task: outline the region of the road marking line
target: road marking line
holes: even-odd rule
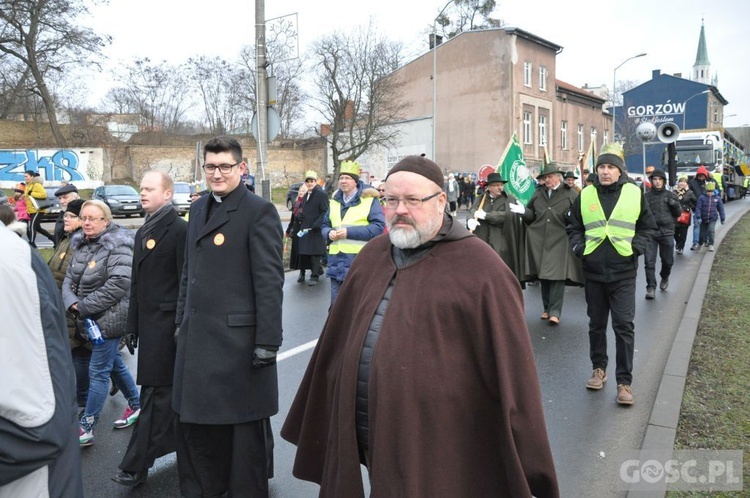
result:
[[[277,362],[311,349],[315,347],[319,339],[314,340],[307,343],[296,347],[284,352],[277,355]]]

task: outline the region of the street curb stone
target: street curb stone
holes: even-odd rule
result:
[[[698,271],[682,318],[671,347],[641,446],[641,450],[673,451],[691,354],[714,259],[720,248],[724,237],[733,227],[750,209],[750,204],[742,199],[737,201],[746,204],[730,219],[726,220],[724,228],[716,233],[715,242],[716,252],[705,252]],[[649,498],[664,497],[666,493],[666,489],[652,492],[632,491],[627,492],[627,497]]]

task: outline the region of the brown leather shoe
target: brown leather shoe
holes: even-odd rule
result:
[[[603,388],[604,384],[607,380],[607,376],[605,371],[601,368],[597,368],[593,370],[591,378],[587,381],[586,386],[587,389],[595,390],[599,390]]]
[[[555,326],[559,324],[560,323],[560,319],[558,317],[554,316],[550,316],[549,320],[549,324],[553,326]]]
[[[617,403],[621,405],[632,405],[634,402],[634,398],[632,394],[632,390],[630,385],[620,384],[619,383],[618,388]]]

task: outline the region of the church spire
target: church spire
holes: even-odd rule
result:
[[[695,81],[707,84],[711,84],[710,71],[710,63],[708,58],[705,34],[704,20],[702,18],[702,21],[696,58],[693,68],[693,81]]]

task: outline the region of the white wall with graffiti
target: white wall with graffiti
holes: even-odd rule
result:
[[[80,189],[89,189],[104,185],[104,151],[100,148],[93,149],[0,149],[0,188],[12,188],[15,184],[24,180],[24,173],[28,170],[37,171],[46,185],[52,186],[59,185],[63,180],[73,183]]]

